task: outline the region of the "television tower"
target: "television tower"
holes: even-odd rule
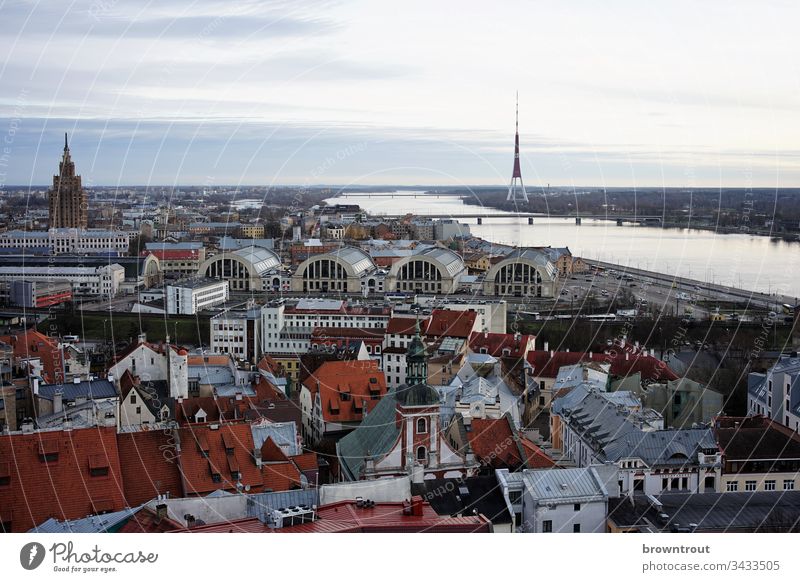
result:
[[[529,200],[522,180],[520,164],[518,120],[518,94],[517,92],[516,109],[516,122],[515,143],[514,162],[512,176],[507,197],[507,201],[521,201],[528,202]]]

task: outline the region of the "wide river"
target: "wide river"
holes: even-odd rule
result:
[[[340,203],[357,204],[372,215],[395,215],[404,213],[446,215],[456,218],[464,214],[490,213],[508,215],[501,218],[485,218],[480,226],[475,218],[458,219],[470,226],[471,234],[492,242],[521,246],[541,246],[568,247],[574,255],[644,269],[757,291],[797,297],[800,293],[800,243],[774,241],[767,237],[742,234],[718,234],[712,231],[688,229],[666,229],[633,225],[617,226],[615,221],[585,220],[578,226],[573,219],[535,217],[533,226],[528,224],[528,220],[494,209],[464,204],[460,198],[403,192],[394,194],[344,195],[327,200],[329,204]]]

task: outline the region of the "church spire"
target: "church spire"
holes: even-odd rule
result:
[[[427,350],[424,341],[422,340],[419,313],[417,312],[414,337],[409,344],[406,357],[406,384],[410,386],[418,384],[425,384],[427,381]]]
[[[68,135],[66,131],[65,133],[65,141],[64,150],[65,152],[69,150],[68,143]]]

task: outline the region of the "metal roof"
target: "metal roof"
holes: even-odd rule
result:
[[[51,518],[28,531],[31,533],[106,533],[118,526],[124,525],[124,523],[142,507],[128,508],[120,511],[99,515],[95,515],[79,519],[71,520],[60,522],[53,518]]]
[[[444,267],[450,276],[454,276],[465,270],[465,266],[461,257],[457,254],[449,249],[438,247],[430,247],[414,255],[414,257],[425,257],[434,260]]]
[[[280,423],[272,422],[261,424],[250,424],[255,449],[260,449],[268,437],[271,438],[276,445],[282,449],[285,447],[289,448],[289,457],[303,453],[297,443],[297,427],[294,421]]]
[[[88,399],[99,399],[117,397],[117,391],[113,383],[105,379],[97,379],[93,381],[82,381],[79,383],[71,383],[40,385],[38,392],[39,397],[49,400],[52,400],[56,391],[61,390],[63,401],[72,401],[79,397],[84,397]]]
[[[600,478],[592,467],[585,468],[557,469],[524,470],[522,479],[526,489],[540,504],[552,501],[571,502],[601,500],[607,498],[608,494]]]
[[[251,245],[235,251],[231,254],[235,255],[252,264],[254,268],[259,275],[264,275],[272,271],[281,265],[281,261],[278,255],[272,251],[263,247]]]
[[[681,465],[696,459],[697,453],[703,449],[717,449],[714,436],[711,429],[679,429],[675,430],[663,430],[646,432],[642,431],[631,432],[616,440],[604,450],[606,460],[614,462],[627,458],[637,458],[642,460],[650,466],[668,464],[677,464]]]
[[[367,414],[360,426],[342,438],[337,444],[337,455],[341,466],[351,480],[359,480],[366,456],[378,460],[390,451],[399,437],[400,430],[396,423],[396,399],[393,391],[383,397],[371,412]]]

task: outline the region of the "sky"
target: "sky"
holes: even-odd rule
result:
[[[572,1],[495,2],[408,0],[401,3],[368,1],[67,0],[59,2],[0,0],[0,186],[48,184],[56,170],[67,131],[74,161],[86,185],[276,185],[281,184],[365,186],[383,184],[460,186],[508,184],[512,170],[515,98],[518,92],[522,171],[526,186],[667,187],[800,187],[800,34],[800,5],[792,1]]]

